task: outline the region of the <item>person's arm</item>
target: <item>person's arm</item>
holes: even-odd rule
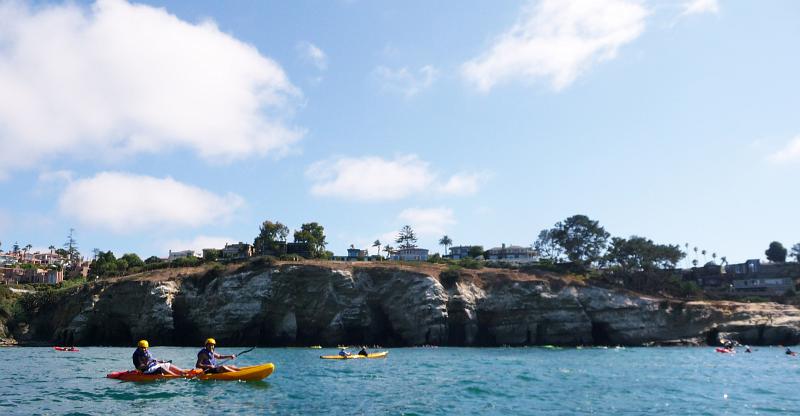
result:
[[[215,352],[214,353],[215,358],[224,359],[232,359],[236,358],[235,354],[227,355],[222,355]]]

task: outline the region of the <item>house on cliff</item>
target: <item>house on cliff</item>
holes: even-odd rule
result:
[[[533,248],[513,245],[507,246],[503,243],[501,247],[497,247],[487,250],[485,256],[486,260],[517,264],[534,262],[538,260],[538,254]]]
[[[427,261],[428,257],[429,250],[415,247],[408,248],[399,248],[394,250],[391,255],[390,259],[397,261]]]
[[[220,250],[220,257],[227,260],[237,260],[246,259],[254,255],[254,250],[253,245],[245,243],[240,242],[237,244],[226,244],[224,248]]]

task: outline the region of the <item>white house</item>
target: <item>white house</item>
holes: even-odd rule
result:
[[[393,251],[390,258],[391,260],[402,261],[425,261],[428,259],[428,255],[429,249],[415,248],[400,248]]]
[[[525,247],[513,245],[507,246],[503,243],[501,247],[497,247],[487,250],[486,255],[486,259],[490,261],[495,261],[511,263],[526,263],[538,261],[538,256],[535,250],[529,247]]]

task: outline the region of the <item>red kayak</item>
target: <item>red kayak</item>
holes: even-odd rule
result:
[[[719,353],[730,354],[735,354],[735,352],[733,349],[721,348],[716,348],[715,351]]]
[[[59,347],[57,346],[53,348],[57,351],[72,352],[78,352],[79,350],[78,348],[72,347]]]

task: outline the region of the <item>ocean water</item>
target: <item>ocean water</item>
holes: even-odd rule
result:
[[[210,414],[458,415],[471,414],[494,415],[745,415],[800,414],[800,357],[785,356],[780,348],[759,348],[752,354],[720,355],[710,348],[545,349],[541,348],[392,348],[387,359],[338,361],[318,359],[320,353],[336,353],[334,349],[260,348],[238,358],[235,363],[241,366],[273,361],[277,371],[262,382],[240,382],[173,380],[148,383],[128,383],[105,378],[107,372],[129,369],[133,348],[84,347],[77,353],[57,352],[49,348],[0,348],[0,415],[68,414],[72,415],[91,414],[159,415]],[[193,365],[197,348],[151,347],[155,356],[185,367]],[[221,353],[235,353],[245,348],[222,348]]]

